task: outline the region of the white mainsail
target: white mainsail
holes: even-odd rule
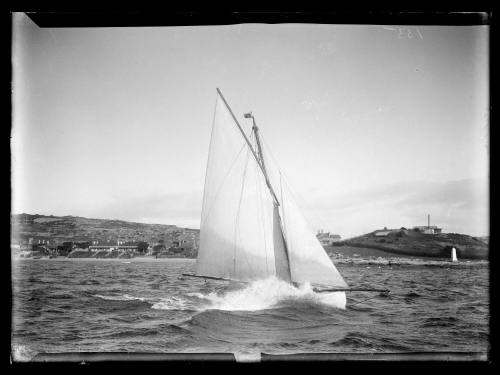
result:
[[[218,96],[211,138],[209,156],[207,166],[200,232],[200,242],[197,263],[197,274],[201,275],[241,280],[247,280],[264,278],[275,274],[273,247],[273,202],[271,196],[265,192],[267,188],[260,168],[221,98]]]
[[[289,195],[285,193],[279,203],[269,182],[260,145],[257,153],[233,115],[219,91],[218,93],[207,165],[200,231],[200,242],[196,268],[196,275],[248,281],[274,276],[289,282],[322,284],[343,288],[347,285],[318,241],[308,227],[298,209]],[[254,135],[258,143],[258,135]]]

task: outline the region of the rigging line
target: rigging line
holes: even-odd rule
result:
[[[260,137],[263,142],[265,149],[266,147],[266,151],[270,156],[271,154],[271,158],[275,165],[277,170],[279,171],[280,175],[284,175],[284,174],[276,158],[273,153],[264,136],[262,133],[262,130],[260,130]],[[286,180],[288,180],[284,177],[282,177]]]
[[[262,186],[262,182],[260,179],[256,179],[256,185],[258,204],[257,203],[258,216],[260,217],[262,230],[264,241],[264,249],[266,264],[266,274],[269,274],[268,257],[267,239],[265,227],[265,218],[263,210],[264,203],[263,202]]]
[[[237,242],[237,238],[239,230],[239,219],[241,208],[241,204],[242,202],[245,183],[247,169],[249,157],[249,150],[247,150],[247,155],[245,163],[244,172],[243,170],[242,182],[239,201],[238,206],[235,223],[234,238],[233,262],[233,264],[234,277],[236,277],[236,258]]]
[[[214,198],[206,215],[206,217],[203,217],[203,221],[207,220],[206,219],[209,215],[215,202],[216,201],[225,182],[225,181],[229,175],[237,161],[241,153],[245,148],[245,143],[243,143],[242,146],[239,151],[234,160],[233,160],[231,165],[223,179],[218,188]],[[205,182],[205,189],[206,189],[207,184]],[[205,194],[205,190],[204,191],[204,196]]]
[[[296,204],[300,202],[303,208],[307,208],[311,206],[298,192],[293,189],[288,179],[285,174],[284,174],[266,141],[261,130],[261,135],[260,137],[262,140],[266,149],[266,152],[271,155],[271,158],[280,174],[280,178],[282,178],[285,186],[291,195]],[[321,224],[324,228],[328,227],[326,220],[322,217],[319,216],[315,210],[308,210],[309,214],[308,216],[313,218],[316,222]],[[306,222],[311,229],[315,229],[311,225],[311,220],[303,215]]]
[[[282,220],[280,219],[282,221],[283,233],[284,237],[287,238],[286,224],[285,213],[285,206],[283,202],[282,210]],[[282,182],[282,176],[281,171],[279,171],[280,177],[280,196],[282,203],[283,201],[283,197]]]

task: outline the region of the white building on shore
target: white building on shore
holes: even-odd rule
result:
[[[329,232],[323,232],[323,230],[318,230],[317,237],[320,243],[324,246],[329,246],[333,244],[331,243],[337,242],[341,240],[341,236],[337,234],[332,234]]]

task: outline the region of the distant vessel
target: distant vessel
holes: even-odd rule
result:
[[[248,137],[236,118],[219,89],[218,90],[206,172],[200,230],[200,242],[195,275],[189,274],[184,275],[212,279],[245,282],[275,277],[295,286],[308,283],[314,286],[317,292],[331,292],[336,305],[344,309],[346,302],[345,290],[368,290],[349,288],[330,258],[306,223],[296,204],[292,200],[291,193],[276,175],[272,174],[265,162],[259,131],[252,113],[248,113],[243,117],[252,119],[253,125]],[[279,185],[279,195],[274,190]],[[274,186],[270,181],[274,176]]]
[[[452,262],[456,262],[458,261],[456,253],[456,251],[455,247],[453,247],[451,253],[451,260]]]

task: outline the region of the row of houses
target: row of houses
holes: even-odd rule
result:
[[[180,230],[169,232],[149,242],[141,241],[130,241],[105,239],[80,241],[67,241],[63,242],[55,240],[50,240],[42,238],[25,238],[20,240],[20,250],[24,252],[31,252],[36,251],[49,254],[63,255],[67,255],[74,250],[88,250],[92,252],[109,251],[107,252],[121,251],[151,255],[166,252],[171,254],[187,252],[192,253],[196,251],[198,246],[198,231],[194,230]]]
[[[398,232],[402,230],[406,230],[404,231],[410,230],[422,233],[423,234],[438,234],[442,233],[442,228],[440,228],[436,226],[415,226],[414,228],[408,229],[404,227],[402,227],[398,229],[389,229],[385,227],[383,228],[385,229],[380,229],[373,232],[373,234],[377,237],[384,237],[394,232]]]
[[[398,232],[402,230],[406,230],[404,231],[410,230],[424,234],[440,234],[442,233],[442,229],[437,226],[433,225],[432,227],[430,224],[430,215],[428,214],[427,216],[428,220],[428,224],[425,226],[415,226],[410,229],[408,229],[404,227],[402,227],[398,229],[388,229],[387,227],[374,231],[373,234],[378,237],[381,237],[389,235],[389,234],[394,232]]]
[[[177,247],[197,249],[198,245],[198,231],[190,230],[185,230],[181,231],[179,230],[177,231],[167,232],[164,237],[164,243],[166,247]]]

